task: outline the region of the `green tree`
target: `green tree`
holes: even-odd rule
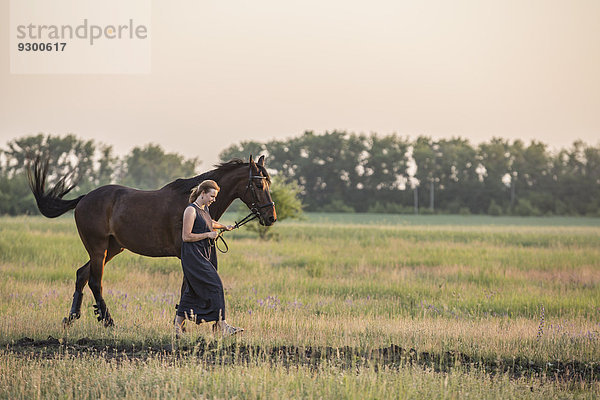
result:
[[[588,215],[600,215],[600,147],[593,147],[576,140],[570,148],[561,150],[552,160],[551,175],[555,185],[556,200],[555,205],[557,213]]]
[[[308,210],[391,210],[405,210],[413,201],[452,212],[497,213],[527,213],[530,208],[533,214],[600,214],[600,148],[587,145],[578,141],[570,148],[551,155],[545,143],[533,141],[527,145],[520,140],[511,141],[501,138],[493,138],[474,147],[466,140],[459,138],[434,140],[422,136],[411,142],[394,136],[366,136],[335,132],[318,135],[307,131],[301,137],[263,143],[247,142],[230,148],[239,155],[268,154],[270,162],[269,166],[288,179],[294,179],[299,185]],[[412,177],[407,176],[407,151],[412,148],[412,160],[417,164],[416,177],[421,186],[412,191]]]
[[[26,173],[29,162],[38,156],[48,159],[50,170],[59,177],[75,172],[75,178],[84,182],[95,178],[94,163],[94,157],[97,146],[93,140],[82,140],[73,135],[59,136],[38,134],[34,136],[28,136],[12,140],[7,143],[8,149],[3,151],[6,158],[6,172],[10,176],[22,173]]]
[[[183,156],[175,153],[166,153],[159,145],[153,144],[148,144],[143,147],[135,147],[130,154],[126,156],[120,180],[122,184],[145,190],[158,189],[176,178],[193,176],[196,172],[196,168],[199,163],[196,158],[186,160]]]
[[[264,154],[269,157],[269,153],[267,150],[268,144],[265,144],[254,141],[243,141],[239,144],[233,144],[223,150],[219,153],[219,157],[221,161],[225,162],[235,158],[246,160],[251,155],[257,156],[260,154]]]
[[[478,148],[477,160],[478,164],[476,170],[479,178],[483,183],[477,205],[475,203],[472,211],[480,213],[486,213],[493,199],[503,210],[509,208],[509,187],[506,180],[502,181],[505,175],[510,173],[512,164],[511,155],[511,146],[508,140],[496,137],[487,142],[481,143]]]
[[[364,147],[364,138],[356,135],[350,135],[344,132],[333,131],[320,135],[316,135],[312,132],[306,132],[300,137],[290,143],[289,149],[292,154],[296,154],[292,168],[296,179],[306,192],[310,192],[311,196],[305,196],[308,209],[317,210],[336,201],[355,208],[353,196],[356,187],[351,184],[357,181],[358,173],[356,169],[359,156]],[[269,165],[273,167],[271,160]]]
[[[98,166],[96,175],[96,179],[94,183],[96,187],[116,182],[117,177],[117,170],[119,163],[118,157],[114,156],[112,146],[101,145],[99,150],[100,154],[98,161]]]
[[[417,166],[417,170],[415,176],[418,179],[420,188],[426,188],[429,195],[429,209],[433,213],[435,205],[435,186],[439,185],[441,173],[441,162],[443,154],[441,153],[439,144],[428,137],[419,136],[413,146],[413,157]],[[425,191],[421,190],[421,194]]]
[[[275,170],[288,180],[295,180],[300,188],[300,194],[308,210],[318,210],[331,205],[340,204],[346,207],[366,207],[354,196],[357,184],[360,180],[357,165],[360,156],[365,149],[366,137],[337,131],[329,132],[319,135],[307,130],[302,136],[282,141],[275,140],[263,144],[251,141],[231,146],[220,153],[220,159],[225,160],[233,157],[246,158],[250,154],[263,154],[267,156],[269,169]]]
[[[8,142],[7,148],[0,151],[2,155],[1,166],[0,192],[2,192],[2,204],[0,208],[0,213],[16,214],[37,212],[34,199],[30,192],[27,182],[27,171],[29,163],[35,158],[40,156],[48,160],[51,173],[48,184],[52,185],[54,181],[64,176],[71,174],[71,181],[78,183],[71,195],[75,196],[81,193],[85,193],[94,188],[98,180],[98,171],[95,166],[96,162],[96,143],[92,140],[82,140],[73,135],[59,136],[39,134],[15,139]],[[110,150],[109,146],[102,147]]]
[[[539,213],[553,213],[554,205],[553,183],[549,173],[551,166],[551,157],[547,149],[547,145],[538,141],[533,141],[526,147],[520,140],[516,140],[511,147],[511,156],[512,164],[509,172],[511,177],[510,186],[510,207],[518,214],[515,208],[521,199],[528,200],[531,204],[532,209],[537,209]],[[521,213],[525,206],[521,205]]]
[[[38,213],[34,197],[29,187],[25,174],[20,173],[12,177],[9,177],[4,174],[0,175],[0,215],[16,215],[25,214],[34,215]]]
[[[452,213],[456,213],[470,211],[474,197],[481,186],[475,171],[476,151],[470,144],[468,140],[460,138],[452,138],[448,140],[444,139],[438,141],[439,151],[443,156],[438,160],[439,164],[439,175],[438,192],[436,196],[438,207]]]

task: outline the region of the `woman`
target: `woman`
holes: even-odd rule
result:
[[[181,260],[184,276],[184,286],[175,319],[175,329],[177,337],[183,332],[183,324],[186,318],[198,323],[216,321],[213,327],[213,332],[227,336],[235,334],[244,330],[227,324],[225,320],[225,307],[223,285],[217,271],[217,261],[214,241],[218,234],[214,229],[232,230],[233,226],[225,226],[211,219],[208,208],[215,200],[220,188],[214,180],[205,180],[193,189],[189,198],[190,203],[184,212],[183,217]]]

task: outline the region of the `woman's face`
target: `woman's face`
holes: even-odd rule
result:
[[[214,189],[209,189],[208,191],[204,192],[201,193],[199,197],[201,204],[203,204],[209,206],[214,202],[218,194],[218,191]]]

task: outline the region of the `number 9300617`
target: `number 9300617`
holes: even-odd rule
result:
[[[55,43],[50,42],[44,43],[45,42],[39,43],[35,42],[31,43],[26,41],[25,43],[18,43],[17,47],[18,51],[50,52],[53,51],[64,51],[67,43],[63,42],[53,42]]]

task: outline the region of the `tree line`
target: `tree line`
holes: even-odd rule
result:
[[[374,134],[368,135],[336,131],[317,134],[309,131],[300,136],[284,140],[248,141],[232,145],[219,153],[222,160],[249,154],[267,154],[269,167],[275,170],[287,180],[297,182],[306,211],[332,211],[406,213],[445,213],[507,215],[583,215],[600,216],[600,149],[577,140],[569,148],[551,151],[548,145],[536,140],[527,144],[520,140],[511,141],[497,137],[474,146],[463,137],[437,140],[422,135],[413,140],[393,134],[384,136]]]
[[[71,173],[71,182],[77,182],[77,186],[73,189],[72,196],[86,193],[97,187],[111,183],[117,183],[141,189],[158,189],[176,178],[195,176],[200,162],[197,158],[187,159],[177,153],[166,153],[159,145],[150,144],[132,149],[130,153],[122,157],[115,156],[112,146],[90,140],[83,140],[74,135],[58,136],[40,134],[15,139],[7,143],[6,148],[0,149],[0,215],[39,214],[27,182],[27,169],[30,162],[39,155],[49,160],[50,181],[55,181],[61,177]]]
[[[236,157],[246,159],[249,154],[267,156],[269,166],[280,185],[293,185],[306,211],[409,213],[446,213],[508,215],[587,215],[600,216],[600,149],[577,140],[569,148],[551,151],[546,144],[535,140],[527,144],[520,140],[492,139],[474,146],[467,139],[457,138],[436,140],[423,136],[412,139],[395,135],[367,135],[335,131],[322,134],[310,132],[286,140],[248,141],[232,145],[220,153],[221,160],[226,161]],[[37,214],[37,209],[27,183],[27,162],[40,153],[50,160],[51,180],[72,172],[72,179],[79,182],[72,194],[76,196],[108,183],[117,183],[141,189],[156,189],[179,177],[188,177],[199,173],[200,161],[196,158],[187,159],[179,154],[165,152],[159,145],[150,144],[132,149],[126,156],[116,157],[112,146],[90,140],[82,140],[74,135],[58,136],[40,134],[11,140],[0,152],[0,214]]]

